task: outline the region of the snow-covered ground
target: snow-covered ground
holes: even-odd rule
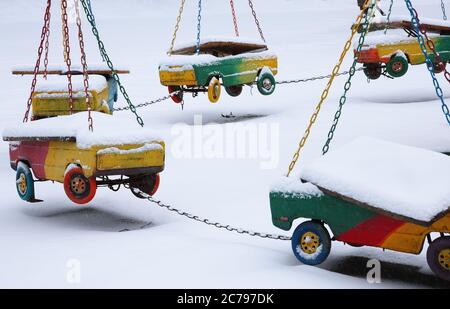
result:
[[[425,253],[417,256],[379,250],[374,248],[354,248],[335,242],[329,259],[319,267],[300,265],[292,254],[289,242],[259,239],[230,233],[187,220],[135,198],[125,189],[115,193],[106,189],[99,190],[96,199],[87,207],[76,206],[67,199],[61,184],[41,183],[36,184],[37,196],[46,202],[26,205],[16,196],[13,171],[9,167],[7,143],[0,142],[0,246],[0,287],[73,287],[230,288],[370,288],[449,287],[448,283],[435,278],[426,264]],[[195,99],[188,97],[184,109],[168,101],[139,111],[147,126],[164,138],[168,144],[166,166],[157,198],[191,212],[220,222],[266,232],[281,233],[271,223],[268,195],[272,183],[285,173],[300,137],[327,81],[323,80],[305,84],[279,85],[272,96],[265,97],[247,88],[239,98],[230,98],[224,92],[218,104],[210,104],[204,94]],[[382,79],[368,83],[362,72],[356,76],[332,148],[364,135],[439,151],[450,151],[450,128],[445,121],[425,66],[412,67],[405,77],[394,80]],[[272,1],[254,0],[271,51],[279,55],[279,79],[301,78],[329,74],[339,55],[358,11],[354,0],[286,0]],[[179,1],[135,0],[126,1],[94,0],[93,4],[100,32],[112,59],[117,65],[130,67],[132,74],[121,77],[136,104],[165,95],[167,90],[159,84],[157,65],[168,49]],[[2,102],[0,129],[17,124],[22,118],[30,85],[30,77],[11,76],[10,70],[13,66],[34,64],[44,8],[44,0],[0,0],[0,79]],[[346,78],[337,79],[300,162],[300,169],[320,154]],[[206,37],[234,35],[227,1],[205,1],[202,34]],[[235,1],[242,36],[259,38],[246,1]],[[180,42],[195,40],[195,2],[188,1],[178,37]],[[58,11],[54,7],[52,26],[51,63],[60,64],[62,56]],[[260,150],[255,154],[244,149],[226,152],[233,143],[232,132],[249,130],[248,145],[259,141]],[[432,18],[442,18],[439,3],[435,1],[414,0],[420,15]],[[381,260],[382,284],[369,284],[366,279],[368,259]],[[96,43],[84,24],[89,63],[101,62]],[[408,14],[402,1],[396,1],[394,14]],[[79,284],[67,279],[79,267],[81,276]],[[450,98],[450,86],[439,76],[444,93]],[[114,116],[135,121],[131,113],[123,112]],[[221,152],[221,134],[231,139]],[[231,112],[238,117],[233,121],[220,116]],[[187,141],[192,141],[193,152],[184,151]],[[201,121],[209,126],[200,129],[191,125]],[[349,56],[342,69],[348,69],[351,60]],[[190,133],[197,138],[183,138]],[[122,98],[117,105],[126,105]],[[72,59],[79,59],[75,51]]]

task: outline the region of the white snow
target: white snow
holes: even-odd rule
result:
[[[104,63],[88,63],[88,71],[108,71],[110,70],[107,64],[103,62]],[[62,73],[60,74],[65,74],[68,70],[66,65],[60,64],[49,64],[47,67],[47,71],[57,71]],[[12,65],[12,71],[28,72],[29,71],[34,72],[34,66],[28,65]],[[83,67],[79,64],[72,64],[71,67],[71,71],[83,72]],[[115,70],[120,71],[128,70],[128,68],[124,66],[118,66],[115,62],[114,67]],[[41,62],[40,70],[44,70],[43,62]]]
[[[49,75],[46,80],[40,76],[38,78],[36,87],[35,92],[68,92],[68,81],[66,76],[57,76]],[[92,91],[100,92],[108,87],[105,77],[98,75],[89,75],[89,90]],[[74,92],[84,92],[84,79],[82,75],[73,75],[72,78],[72,88]]]
[[[420,22],[424,24],[434,25],[437,26],[441,26],[450,27],[450,21],[446,21],[441,18],[440,19],[434,18],[428,18],[424,16],[420,16],[420,12],[419,14]],[[411,20],[411,16],[409,15],[391,15],[389,21],[392,23],[397,22],[401,22],[405,21],[410,22]],[[372,23],[388,23],[387,16],[378,15],[373,19]]]
[[[218,42],[235,43],[248,44],[262,45],[266,46],[266,42],[265,44],[262,40],[260,40],[253,38],[240,37],[220,36],[216,36],[214,37],[207,37],[201,38],[200,42],[200,46],[207,43]],[[174,48],[174,51],[181,49],[189,48],[192,47],[197,46],[197,42],[195,41],[182,41],[181,43],[177,43]]]
[[[361,137],[331,152],[309,164],[303,171],[302,178],[320,187],[383,210],[422,221],[429,222],[438,215],[450,209],[450,157],[439,153],[367,137]]]
[[[164,148],[159,144],[145,144],[144,146],[132,149],[127,150],[123,150],[116,147],[111,147],[103,149],[98,151],[97,154],[101,155],[102,154],[134,154],[141,153],[154,150],[161,150]]]
[[[3,137],[75,137],[78,147],[82,149],[87,149],[93,146],[110,145],[137,144],[144,144],[148,142],[161,140],[154,131],[145,128],[141,128],[137,123],[131,120],[124,120],[107,114],[96,112],[92,112],[92,116],[94,124],[94,131],[90,132],[88,128],[88,116],[87,112],[83,112],[68,116],[62,116],[44,119],[41,120],[18,124],[8,127],[3,130]]]
[[[319,197],[324,195],[322,191],[316,186],[312,184],[307,182],[303,183],[300,179],[296,179],[295,177],[282,177],[276,182],[272,185],[271,191],[273,192],[282,193],[288,195],[295,195],[299,197],[305,198],[310,197]]]
[[[393,45],[398,44],[402,42],[417,42],[417,38],[409,37],[405,31],[400,29],[389,29],[385,35],[384,30],[369,32],[366,37],[364,45],[364,48],[370,47],[374,47],[377,45]],[[439,34],[433,33],[429,33],[429,38],[434,38],[439,36]],[[356,41],[355,43],[355,49],[357,46]]]

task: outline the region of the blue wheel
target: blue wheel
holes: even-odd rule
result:
[[[331,249],[331,239],[327,230],[323,225],[323,224],[312,221],[301,223],[294,231],[292,239],[292,248],[294,254],[298,260],[307,265],[317,265],[323,263],[327,258]]]
[[[16,185],[17,191],[21,199],[28,202],[33,200],[34,198],[34,182],[32,173],[29,167],[23,163],[19,163],[16,173]]]

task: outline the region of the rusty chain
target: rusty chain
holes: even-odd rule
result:
[[[22,122],[27,122],[29,118],[29,115],[32,103],[33,93],[34,95],[37,80],[37,76],[39,72],[42,55],[44,47],[44,42],[47,34],[48,28],[47,28],[50,17],[51,4],[51,0],[47,0],[47,6],[45,11],[44,20],[44,24],[42,29],[40,43],[38,49],[38,55],[34,69],[32,82],[31,87],[30,95],[27,102],[27,106],[25,114]]]
[[[44,79],[47,79],[48,71],[48,64],[49,48],[50,30],[51,13],[49,10],[49,17],[47,21],[45,22],[47,23],[46,28],[47,26],[47,31],[45,41],[45,47],[44,66],[44,76],[43,74]],[[50,9],[51,11],[51,8]]]
[[[71,64],[72,64],[70,56],[70,51],[71,51],[70,47],[69,30],[68,25],[67,4],[67,0],[62,0],[62,16],[63,20],[64,46],[66,58],[65,60],[67,67],[68,93],[69,91],[69,102],[70,114],[74,113],[73,112],[73,88],[72,81]]]
[[[81,62],[83,70],[83,74],[85,98],[86,105],[88,113],[88,127],[91,132],[93,131],[93,121],[91,113],[91,103],[89,91],[89,80],[87,63],[85,50],[84,39],[82,29],[80,13],[78,0],[74,0],[76,15],[76,22],[78,30],[78,36],[80,48],[81,56]]]
[[[230,4],[232,15],[234,27],[234,29],[236,37],[239,37],[239,31],[237,19],[236,13],[235,11],[234,0],[230,0]]]
[[[185,1],[187,0],[181,0],[179,11],[176,21],[176,22],[169,49],[168,54],[170,56],[172,54],[174,47],[176,41],[177,35],[182,17],[185,4]]]
[[[264,41],[262,42],[266,42],[261,26],[259,21],[257,17],[253,2],[251,1],[253,0],[248,0],[249,5],[251,9],[254,20],[261,38]]]

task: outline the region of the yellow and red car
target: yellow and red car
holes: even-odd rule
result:
[[[244,85],[252,85],[256,82],[259,92],[263,95],[269,95],[274,92],[276,85],[274,76],[278,73],[278,62],[276,56],[268,52],[266,44],[251,43],[233,39],[231,40],[203,40],[200,46],[200,54],[196,56],[196,45],[187,45],[183,47],[176,48],[168,58],[160,63],[159,72],[161,84],[168,87],[170,93],[176,93],[171,97],[177,104],[182,102],[184,92],[191,92],[195,95],[201,92],[207,92],[209,100],[213,103],[219,102],[222,84],[229,95],[235,97],[240,95]]]

